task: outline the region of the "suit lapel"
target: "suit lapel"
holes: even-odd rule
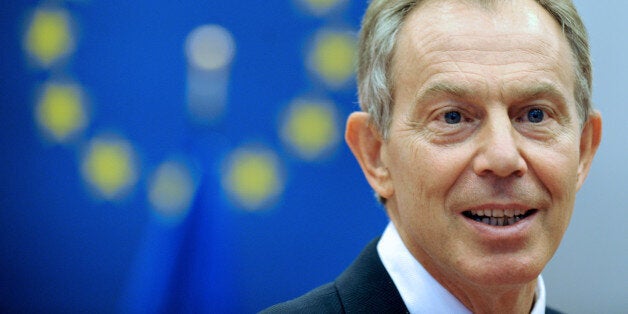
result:
[[[377,313],[407,313],[408,311],[399,293],[383,265],[380,259],[376,248],[379,238],[377,238],[369,243],[360,255],[335,281],[335,285],[346,313],[362,313],[366,312]]]

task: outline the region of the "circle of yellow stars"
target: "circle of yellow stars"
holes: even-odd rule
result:
[[[132,143],[120,134],[102,134],[86,141],[82,137],[90,122],[90,113],[87,93],[79,83],[57,78],[63,72],[66,61],[70,59],[76,48],[77,26],[68,10],[60,6],[41,5],[32,12],[23,36],[23,49],[30,63],[42,71],[51,71],[50,79],[42,85],[34,107],[34,119],[45,141],[61,145],[83,145],[80,166],[82,177],[96,198],[115,202],[127,196],[141,178],[137,155]],[[234,150],[227,159],[221,180],[223,188],[235,206],[251,211],[269,208],[279,199],[284,187],[283,170],[281,160],[273,150],[262,146],[245,145]],[[338,116],[335,104],[319,92],[313,96],[297,96],[284,111],[278,135],[294,155],[308,162],[327,158],[337,145],[340,137]],[[347,30],[324,27],[312,36],[304,64],[310,72],[332,92],[345,88],[354,77],[356,41],[355,36]],[[197,188],[197,179],[189,163],[177,158],[164,161],[156,167],[148,180],[147,199],[156,214],[168,221],[179,221],[185,217]],[[213,71],[226,62],[230,62],[235,46],[226,29],[212,25],[195,29],[199,38],[223,38],[222,44],[212,44],[215,40],[197,41],[188,44],[195,47],[190,55],[197,64],[203,58],[192,52],[201,51],[207,55],[228,56],[211,63],[201,63],[203,71]],[[340,0],[295,0],[313,16],[323,18],[346,1]]]

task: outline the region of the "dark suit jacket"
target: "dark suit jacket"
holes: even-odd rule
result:
[[[334,282],[323,285],[298,298],[273,306],[261,312],[265,314],[272,313],[409,313],[398,291],[380,259],[376,248],[379,238],[371,241],[359,256]],[[547,307],[546,314],[560,313]]]

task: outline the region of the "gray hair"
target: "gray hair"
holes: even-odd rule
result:
[[[394,83],[392,79],[392,61],[398,34],[408,14],[424,0],[372,0],[363,19],[360,33],[357,77],[359,102],[362,110],[370,114],[371,120],[384,139],[388,138],[392,115]],[[592,73],[587,31],[574,5],[571,0],[534,0],[539,4],[557,21],[568,41],[575,61],[575,71],[576,83],[574,96],[577,103],[578,114],[582,126],[587,120],[591,109]],[[495,1],[477,0],[482,4],[487,5]]]

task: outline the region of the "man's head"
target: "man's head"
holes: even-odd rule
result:
[[[428,0],[417,4],[412,1],[374,1],[369,8],[363,26],[358,79],[363,112],[353,113],[347,123],[346,139],[375,192],[386,201],[387,212],[413,256],[441,283],[466,304],[473,287],[515,287],[533,282],[556,250],[570,220],[576,193],[584,181],[601,137],[601,117],[590,108],[590,70],[586,34],[573,6],[568,1],[482,1]]]

